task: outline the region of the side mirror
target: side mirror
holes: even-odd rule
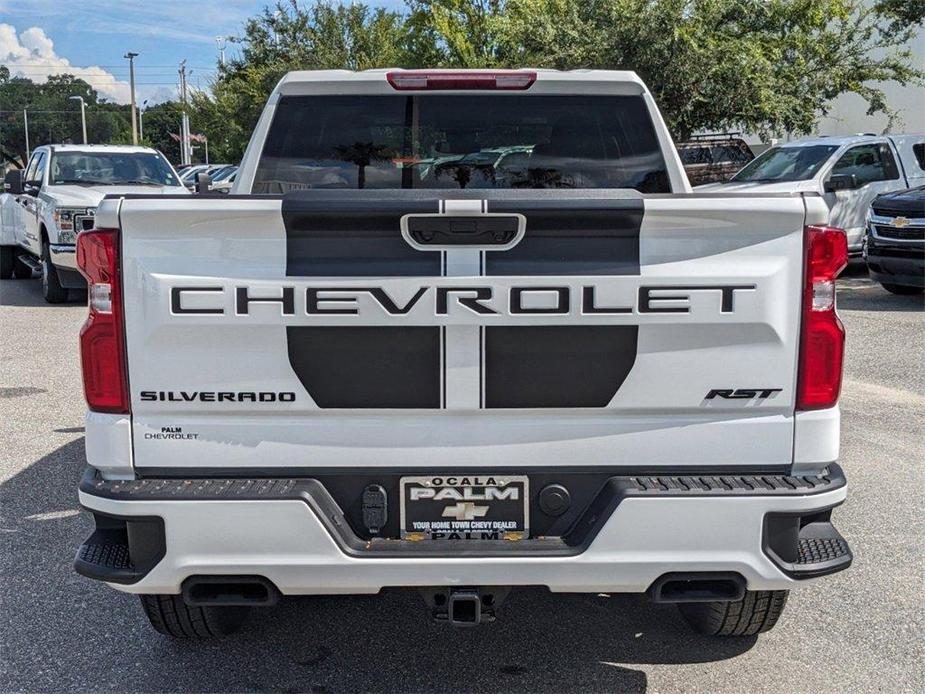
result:
[[[14,169],[6,172],[4,179],[4,191],[13,195],[19,195],[23,193],[23,170],[19,169]]]
[[[200,173],[196,177],[196,193],[203,194],[210,192],[211,186],[211,178],[208,174]]]
[[[825,192],[830,193],[842,190],[853,190],[859,187],[856,174],[832,174],[824,184],[824,188]]]

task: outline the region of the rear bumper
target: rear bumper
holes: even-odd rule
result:
[[[644,592],[662,575],[673,572],[736,572],[744,578],[750,590],[786,589],[811,578],[844,569],[851,563],[850,549],[828,521],[831,509],[846,499],[846,484],[839,467],[833,464],[826,474],[812,477],[766,476],[610,478],[573,529],[561,537],[483,544],[363,540],[354,534],[340,509],[317,479],[105,481],[91,468],[80,487],[80,504],[95,514],[98,530],[80,548],[75,566],[78,572],[132,593],[179,593],[186,577],[205,575],[245,575],[266,577],[284,594],[373,594],[386,587],[513,585],[541,585],[558,592]]]
[[[914,287],[925,287],[925,244],[921,241],[907,240],[901,241],[886,239],[869,232],[864,255],[871,278],[876,281],[882,283]]]
[[[922,253],[905,255],[883,255],[879,253],[868,251],[867,260],[868,271],[873,280],[881,283],[894,284],[915,287],[925,287],[925,257]]]

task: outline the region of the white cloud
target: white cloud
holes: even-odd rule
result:
[[[9,68],[11,74],[26,77],[37,82],[45,81],[49,75],[70,74],[86,80],[97,92],[111,100],[121,103],[128,103],[130,99],[130,88],[127,82],[119,80],[111,73],[97,66],[80,67],[72,65],[69,60],[58,55],[55,50],[53,42],[40,27],[30,27],[19,34],[11,24],[0,23],[0,64]]]

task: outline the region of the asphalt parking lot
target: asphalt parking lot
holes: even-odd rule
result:
[[[853,568],[794,593],[777,629],[756,639],[713,640],[690,633],[672,606],[652,605],[636,596],[552,595],[538,589],[515,591],[498,623],[470,630],[454,630],[429,623],[417,594],[390,591],[375,597],[286,599],[277,609],[259,612],[243,634],[211,643],[171,642],[148,627],[135,598],[77,576],[70,568],[75,549],[90,531],[91,521],[77,509],[76,485],[83,467],[83,409],[76,336],[86,310],[80,305],[49,306],[42,301],[38,280],[0,282],[0,690],[21,692],[103,691],[186,692],[198,691],[329,692],[360,691],[776,691],[925,691],[924,529],[922,496],[925,491],[925,317],[923,298],[890,296],[854,266],[840,282],[838,306],[848,331],[841,462],[849,478],[849,498],[834,520],[857,554]]]

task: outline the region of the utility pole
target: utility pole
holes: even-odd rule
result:
[[[87,144],[88,142],[86,120],[85,111],[85,101],[83,97],[78,95],[69,97],[69,100],[79,100],[81,107],[81,120],[82,126],[83,144]]]
[[[140,54],[132,52],[127,52],[123,57],[129,60],[130,67],[131,115],[132,137],[133,146],[138,144],[138,133],[136,115],[135,85],[134,58]]]
[[[28,122],[27,109],[23,109],[24,118],[25,138],[26,153],[26,157],[27,163],[31,156],[29,138],[29,131]]]
[[[181,128],[181,164],[190,164],[191,162],[189,122],[187,112],[188,103],[187,98],[186,63],[185,59],[181,61],[179,70],[182,111]]]

